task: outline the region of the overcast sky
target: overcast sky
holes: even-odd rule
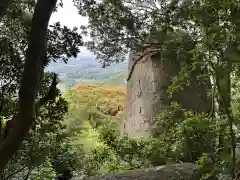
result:
[[[59,21],[61,24],[66,26],[70,28],[76,27],[80,27],[82,25],[87,25],[88,21],[87,18],[79,16],[77,8],[74,5],[73,0],[63,0],[63,8],[59,8],[58,11],[58,12],[53,13],[51,18],[50,20],[50,24],[52,24]],[[93,56],[93,55],[90,51],[83,47],[82,49],[81,47],[81,51],[80,55],[83,56]],[[84,39],[86,40],[87,38],[85,37]]]
[[[77,9],[74,5],[73,0],[63,0],[63,8],[59,8],[58,11],[58,12],[53,13],[50,20],[50,24],[52,24],[59,21],[61,24],[67,26],[68,28],[79,27],[82,25],[87,25],[88,21],[87,22],[87,18],[82,17],[78,14],[78,10]],[[81,48],[81,56],[86,55],[93,55],[85,48]]]
[[[82,25],[86,25],[88,21],[87,22],[87,18],[82,17],[78,14],[78,10],[77,9],[72,1],[73,0],[63,0],[63,8],[59,8],[58,11],[58,12],[53,13],[53,14],[50,20],[50,24],[54,23],[55,22],[60,21],[61,23],[62,24],[68,26],[69,28],[73,28],[74,26],[78,27]]]

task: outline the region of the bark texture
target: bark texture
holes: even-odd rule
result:
[[[161,105],[168,105],[172,101],[176,101],[180,104],[182,108],[188,109],[192,109],[197,112],[210,112],[212,108],[211,98],[206,98],[206,91],[211,87],[209,79],[209,86],[198,86],[197,84],[193,84],[182,92],[175,94],[171,100],[168,97],[167,91],[168,87],[171,83],[171,78],[179,73],[180,69],[180,65],[177,61],[169,59],[167,62],[162,63],[159,57],[154,55],[150,53],[150,54],[145,56],[140,60],[135,65],[134,71],[132,71],[131,77],[127,83],[126,102],[125,106],[125,110],[126,116],[122,124],[122,129],[121,127],[122,134],[132,138],[140,138],[144,137],[146,138],[154,134],[153,129],[152,122]],[[134,63],[141,55],[135,54],[130,53],[129,60],[129,71],[131,71]]]
[[[56,0],[38,0],[35,9],[32,21],[32,25],[30,34],[29,39],[29,43],[25,62],[24,71],[19,92],[19,110],[14,122],[11,132],[7,136],[5,140],[0,144],[0,170],[1,172],[10,159],[19,148],[20,147],[34,120],[35,116],[35,101],[37,93],[39,89],[39,85],[41,74],[43,71],[43,59],[45,47],[46,35],[48,25],[52,12],[56,5]]]
[[[96,177],[94,177],[88,180],[199,180],[200,178],[200,174],[197,168],[194,164],[187,163],[185,164],[168,165],[146,169],[135,170],[127,172],[111,174],[107,174],[102,176]]]

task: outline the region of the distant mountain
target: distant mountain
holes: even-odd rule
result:
[[[68,88],[73,86],[78,83],[90,83],[113,84],[124,84],[126,79],[128,62],[126,61],[122,63],[116,64],[112,64],[111,66],[104,68],[102,68],[100,63],[96,59],[94,55],[93,56],[90,52],[86,52],[84,53],[80,53],[78,57],[70,59],[67,64],[63,62],[51,63],[46,69],[46,71],[56,72],[59,75],[61,82],[59,85],[61,90],[65,90]]]

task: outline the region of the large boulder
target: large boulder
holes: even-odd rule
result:
[[[172,84],[172,77],[177,76],[179,73],[181,68],[179,62],[175,60],[170,60],[163,63],[159,56],[144,56],[138,63],[134,65],[134,62],[138,59],[142,52],[134,54],[130,52],[129,59],[129,72],[132,72],[131,78],[127,81],[127,85],[125,103],[125,117],[122,123],[121,132],[122,135],[125,135],[131,138],[147,138],[150,136],[154,135],[156,127],[152,125],[157,113],[159,112],[161,106],[169,105],[171,101],[175,101],[179,103],[183,109],[193,110],[198,113],[206,112],[204,113],[210,112],[212,108],[211,98],[207,97],[207,93],[211,87],[210,80],[207,83],[205,79],[201,82],[206,82],[201,84],[196,80],[196,76],[200,74],[197,73],[192,77],[191,86],[186,87],[183,91],[174,94],[170,100],[167,91],[168,87]],[[135,67],[133,71],[131,71],[133,66]]]
[[[145,47],[138,50],[134,50],[129,53],[127,85],[125,103],[125,117],[121,124],[121,134],[133,138],[147,138],[161,133],[164,129],[157,127],[157,133],[154,121],[156,116],[161,111],[161,106],[168,106],[173,101],[178,102],[183,109],[192,110],[197,113],[209,113],[212,109],[212,101],[207,92],[212,89],[210,79],[199,79],[198,76],[205,73],[200,65],[196,65],[192,66],[192,54],[188,52],[195,49],[195,42],[189,35],[182,32],[177,31],[174,33],[172,32],[168,34],[162,34],[162,32],[151,32],[146,40]],[[172,78],[179,75],[182,69],[191,71],[188,79],[191,84],[178,92],[174,92],[173,96],[170,99],[167,91],[169,86],[172,85]],[[182,40],[181,45],[183,51],[180,52],[176,51],[179,47],[179,40]],[[156,53],[160,49],[165,49],[161,52]],[[184,81],[180,83],[187,85]],[[164,39],[169,41],[160,41]]]
[[[91,178],[90,180],[198,180],[200,179],[200,175],[199,170],[198,170],[196,165],[189,163],[182,163],[184,164],[167,165],[156,167],[146,169],[134,170],[121,173],[114,173],[104,174],[106,175]]]

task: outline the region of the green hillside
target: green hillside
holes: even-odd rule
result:
[[[114,76],[112,76],[103,80],[102,83],[107,84],[111,84],[116,85],[125,84],[126,79],[127,75],[127,70],[123,70],[122,72],[119,72],[119,74]]]
[[[85,151],[88,151],[97,146],[102,144],[98,142],[98,133],[93,127],[101,123],[107,119],[119,123],[123,116],[124,106],[125,92],[124,94],[125,88],[122,86],[112,85],[90,84],[78,84],[65,92],[64,96],[69,104],[69,111],[65,119],[65,123],[67,126],[67,130],[74,133],[73,135],[75,138],[74,144],[84,144]]]
[[[48,66],[46,70],[54,72],[58,74],[60,79],[59,88],[64,92],[68,89],[80,83],[93,84],[106,84],[119,85],[123,85],[127,76],[127,61],[120,63],[116,64],[112,64],[111,66],[103,68],[96,58],[90,52],[87,56],[86,54],[80,55],[77,58],[73,58],[69,60],[67,64],[63,62],[57,63],[52,63]]]

